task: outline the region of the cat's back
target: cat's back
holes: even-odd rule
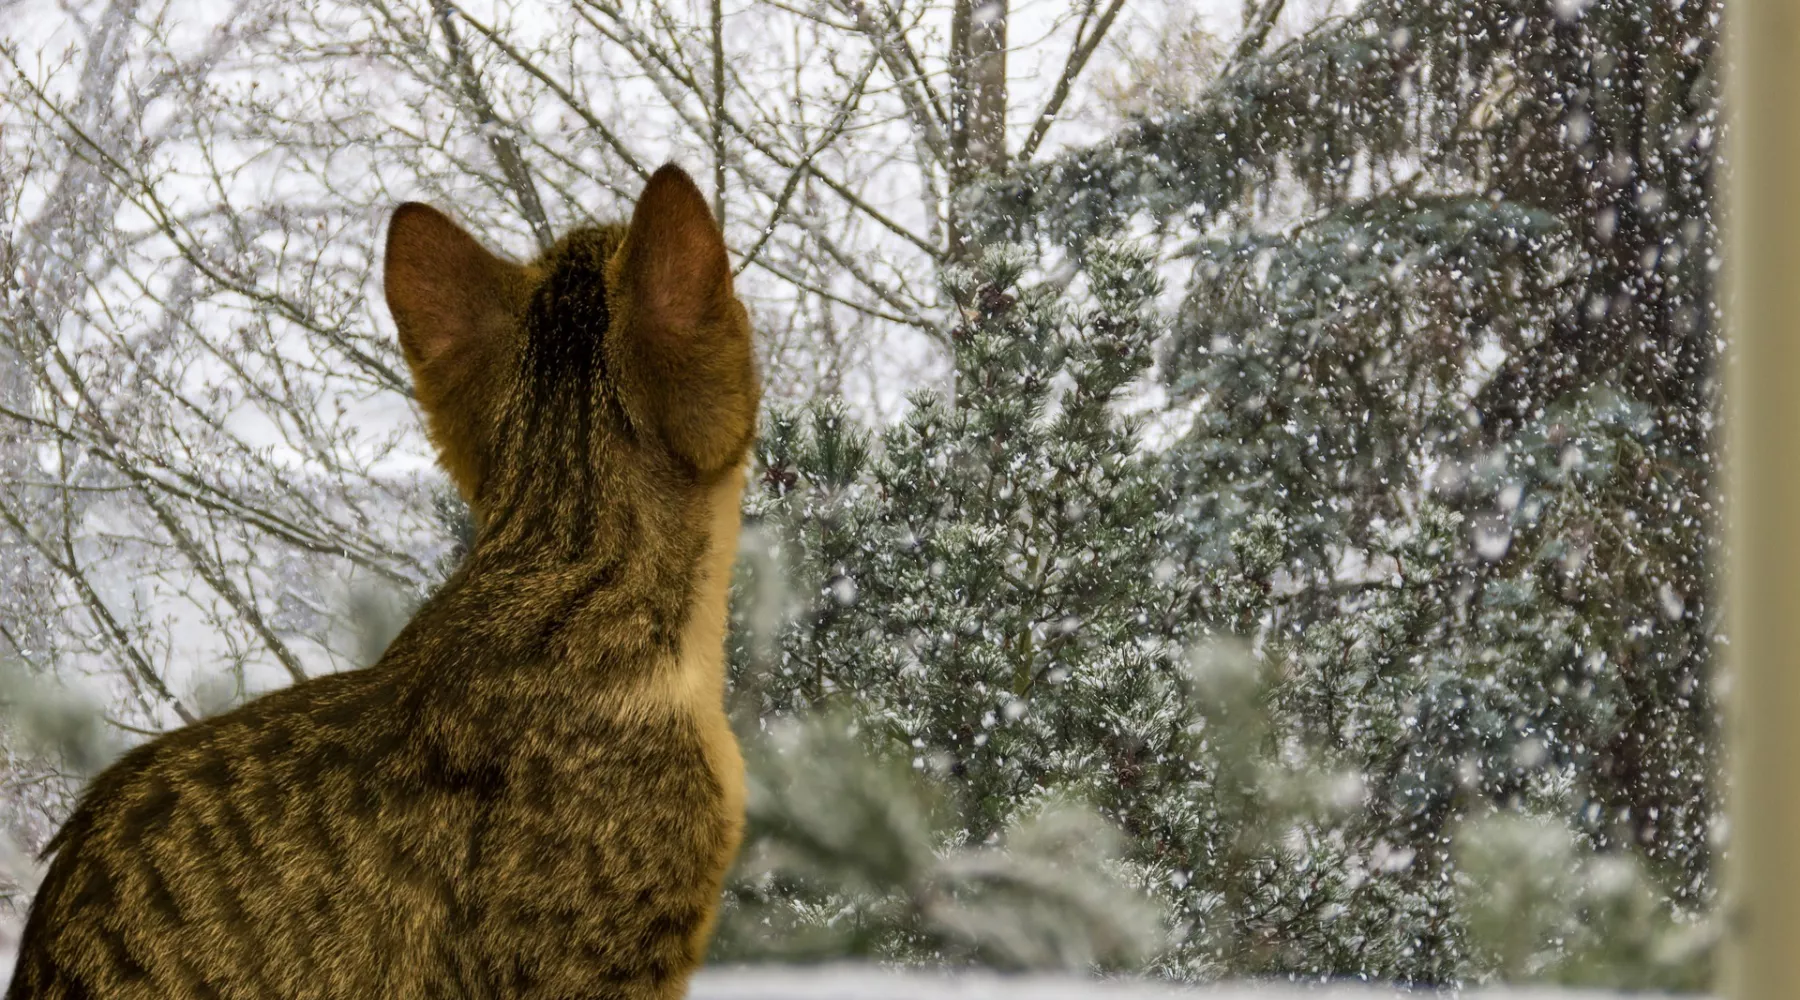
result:
[[[457,983],[472,996],[613,996],[592,991],[596,983],[611,983],[628,997],[645,984],[675,982],[700,961],[717,903],[719,881],[736,851],[742,823],[742,764],[715,689],[687,700],[671,692],[682,687],[677,660],[613,671],[613,677],[572,676],[562,663],[531,664],[475,678],[449,702],[458,707],[454,735],[442,741],[441,772],[476,792],[482,805],[470,830],[470,860],[453,926]]]
[[[429,939],[446,912],[442,857],[456,848],[441,835],[444,823],[420,825],[421,816],[435,811],[405,778],[414,694],[404,672],[374,668],[310,680],[137,747],[96,778],[49,848],[55,854],[30,911],[8,1000],[91,997],[326,997],[400,973],[399,964],[426,961],[407,942]]]

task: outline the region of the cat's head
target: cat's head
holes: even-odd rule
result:
[[[753,434],[760,392],[746,311],[735,297],[725,244],[705,200],[686,173],[669,164],[651,176],[627,225],[576,230],[529,264],[516,264],[493,254],[442,213],[419,203],[402,204],[393,215],[387,242],[385,292],[440,461],[482,523],[501,507],[560,505],[575,499],[626,500],[618,493],[702,489],[741,464]]]

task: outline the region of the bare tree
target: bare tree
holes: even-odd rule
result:
[[[936,369],[952,318],[935,271],[959,251],[956,199],[974,182],[1042,155],[1125,0],[1034,12],[1027,32],[1003,0],[577,0],[573,3],[352,0],[300,5],[244,0],[204,12],[177,0],[20,0],[0,7],[0,407],[0,660],[92,688],[127,739],[184,723],[260,690],[362,663],[379,651],[390,622],[358,632],[349,609],[389,608],[361,619],[392,619],[438,581],[463,542],[458,502],[431,465],[373,277],[384,216],[401,199],[434,200],[521,257],[569,226],[615,216],[660,161],[707,162],[744,294],[758,314],[772,396],[791,401],[842,391],[886,413]],[[35,847],[70,802],[69,768],[7,742],[15,753],[1,773],[14,839]],[[1009,58],[1024,53],[1056,70],[1008,80]]]

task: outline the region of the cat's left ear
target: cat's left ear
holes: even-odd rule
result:
[[[396,210],[389,227],[384,266],[384,293],[398,330],[401,347],[413,375],[415,391],[442,462],[466,498],[472,502],[484,478],[488,461],[491,416],[483,406],[496,387],[492,375],[509,346],[524,269],[491,253],[445,214],[422,203],[405,203]]]
[[[403,351],[417,378],[428,379],[430,369],[445,362],[451,355],[472,350],[481,339],[495,335],[509,321],[509,288],[517,283],[520,267],[493,254],[442,212],[422,203],[410,202],[397,207],[389,227],[384,268],[384,293],[399,331]]]
[[[675,452],[706,474],[740,461],[753,433],[760,388],[755,369],[748,316],[734,295],[729,259],[723,237],[702,194],[684,171],[670,163],[652,175],[634,210],[628,233],[609,269],[613,321],[620,335],[608,339],[609,364],[630,418],[641,431],[656,434]]]

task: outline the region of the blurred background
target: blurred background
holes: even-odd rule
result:
[[[469,544],[467,513],[430,458],[377,280],[383,224],[400,200],[432,201],[518,259],[570,226],[623,216],[650,169],[673,158],[713,196],[759,336],[767,393],[735,593],[730,706],[752,765],[751,830],[714,947],[717,962],[877,961],[910,966],[1125,973],[1181,983],[1264,976],[1452,986],[1526,981],[1683,992],[1709,983],[1719,931],[1718,486],[1718,0],[479,0],[0,0],[0,952],[9,947],[40,870],[32,860],[92,772],[129,745],[301,678],[368,665]]]

